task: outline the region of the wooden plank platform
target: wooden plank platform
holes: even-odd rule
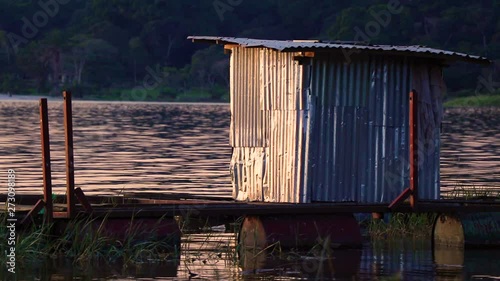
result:
[[[93,216],[126,217],[155,217],[190,216],[199,217],[222,216],[267,215],[281,215],[285,214],[292,215],[315,214],[350,213],[381,213],[400,212],[407,213],[411,212],[428,213],[459,213],[482,212],[500,212],[500,201],[496,200],[489,201],[485,200],[451,200],[419,201],[418,209],[413,209],[407,201],[391,209],[387,204],[328,203],[293,204],[289,203],[240,202],[229,200],[183,199],[160,199],[88,196],[88,200],[92,204]],[[16,212],[20,215],[27,212],[41,196],[29,195],[16,197]],[[65,211],[65,206],[57,197],[54,205],[56,209],[55,218],[66,217],[59,213]],[[84,212],[83,206],[77,204],[76,211],[80,213]],[[0,202],[5,202],[5,196],[0,196]]]

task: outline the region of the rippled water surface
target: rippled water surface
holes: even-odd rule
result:
[[[175,261],[152,264],[139,264],[126,267],[101,264],[82,268],[63,261],[52,261],[20,268],[17,280],[442,280],[492,280],[500,276],[500,250],[483,251],[476,250],[444,249],[430,250],[430,243],[421,241],[398,241],[374,243],[365,243],[361,250],[333,250],[322,255],[307,253],[290,253],[268,252],[256,259],[245,263],[239,263],[234,248],[237,239],[234,234],[223,233],[215,234],[189,234],[183,238],[181,259]]]
[[[230,196],[229,162],[231,155],[231,149],[228,143],[230,113],[228,105],[186,105],[164,104],[98,103],[87,103],[77,102],[73,104],[74,132],[75,178],[76,186],[80,187],[88,194],[116,194],[124,192],[137,192],[141,191],[167,193],[186,193],[225,197]],[[0,147],[0,170],[16,169],[18,192],[41,193],[41,157],[39,121],[39,111],[37,102],[2,102],[0,106]],[[61,102],[49,102],[50,135],[54,193],[65,193],[65,167],[63,115]]]
[[[104,103],[74,102],[75,183],[88,194],[116,194],[134,192],[146,192],[168,194],[189,194],[230,198],[231,194],[229,163],[231,156],[228,136],[230,118],[229,105],[178,104]],[[89,270],[76,269],[70,264],[51,262],[47,264],[42,263],[22,269],[23,280],[57,280],[136,279],[149,280],[153,278],[171,280],[303,280],[307,279],[320,280],[371,280],[375,278],[379,280],[480,280],[484,275],[500,276],[500,253],[496,251],[476,251],[440,250],[433,252],[428,242],[398,242],[375,245],[367,243],[362,250],[338,251],[331,253],[323,260],[304,254],[297,254],[291,259],[268,258],[239,266],[236,260],[234,235],[229,233],[195,234],[183,237],[181,260],[155,265],[139,265],[125,269],[99,265]],[[500,188],[500,109],[447,109],[443,126],[441,170],[443,191],[464,186],[479,188]],[[42,194],[38,102],[0,102],[0,170],[15,169],[18,193]],[[64,134],[61,102],[49,102],[53,180],[55,193],[63,194],[65,189],[64,150]],[[0,184],[6,186],[4,176]]]
[[[229,166],[231,154],[228,137],[230,117],[229,105],[181,104],[101,103],[76,102],[73,109],[74,125],[75,183],[89,194],[113,194],[144,191],[168,194],[196,194],[208,196],[231,197]],[[447,109],[443,126],[441,170],[443,190],[464,186],[485,187],[500,187],[500,109]],[[38,102],[0,102],[0,170],[16,169],[18,193],[41,193],[41,156],[39,130]],[[65,176],[64,163],[64,134],[61,102],[49,102],[49,110],[54,193],[64,193]]]
[[[441,184],[444,190],[454,187],[459,187],[463,186],[477,188],[489,187],[490,188],[500,188],[500,108],[471,108],[469,109],[447,109],[445,112],[445,121],[443,125],[443,132],[441,138],[442,143],[441,164],[441,176],[442,180]]]

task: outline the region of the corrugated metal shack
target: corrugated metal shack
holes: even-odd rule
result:
[[[442,95],[446,92],[441,70],[446,64],[457,60],[478,63],[489,63],[486,58],[417,46],[395,46],[309,41],[284,41],[221,37],[192,36],[188,39],[226,45],[225,49],[230,51],[230,79],[231,117],[230,140],[233,150],[231,165],[234,199],[244,201],[287,202],[296,203],[329,202],[390,203],[409,185],[409,146],[408,141],[409,93],[413,88],[419,96],[419,199],[438,199],[440,187],[439,161],[440,157],[440,127],[442,115]]]

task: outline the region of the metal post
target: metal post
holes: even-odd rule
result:
[[[410,206],[414,209],[416,208],[418,200],[418,139],[418,103],[417,92],[414,90],[412,90],[409,95],[409,147],[410,181],[410,186],[404,190],[397,198],[393,200],[389,206],[390,210],[398,204],[410,197]]]
[[[74,165],[73,142],[73,135],[72,112],[72,102],[71,93],[65,90],[63,93],[64,103],[63,102],[64,119],[65,141],[66,167],[66,185],[67,207],[67,214],[69,218],[73,218],[75,214],[75,205],[74,182]]]
[[[47,99],[42,97],[39,104],[40,112],[40,126],[41,138],[42,160],[42,165],[43,179],[44,191],[45,213],[45,218],[47,222],[51,222],[53,218],[52,190],[51,169],[50,150],[49,129],[48,118]]]
[[[416,207],[418,200],[418,183],[419,169],[418,165],[419,161],[418,156],[418,140],[419,142],[418,133],[418,96],[416,91],[412,90],[410,93],[409,104],[409,109],[410,113],[409,120],[409,136],[410,142],[409,146],[410,150],[410,191],[411,189],[410,198],[410,204],[412,208]]]

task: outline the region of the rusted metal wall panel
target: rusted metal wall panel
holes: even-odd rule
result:
[[[411,89],[411,63],[403,59],[397,59],[374,57],[355,60],[349,64],[335,57],[324,56],[314,59],[311,71],[311,92],[315,96],[312,139],[310,162],[315,168],[310,170],[309,182],[313,201],[351,201],[367,203],[389,203],[401,193],[409,184],[408,139],[408,94]],[[421,167],[420,199],[437,199],[436,184],[439,173],[439,158],[426,158],[426,163]]]

